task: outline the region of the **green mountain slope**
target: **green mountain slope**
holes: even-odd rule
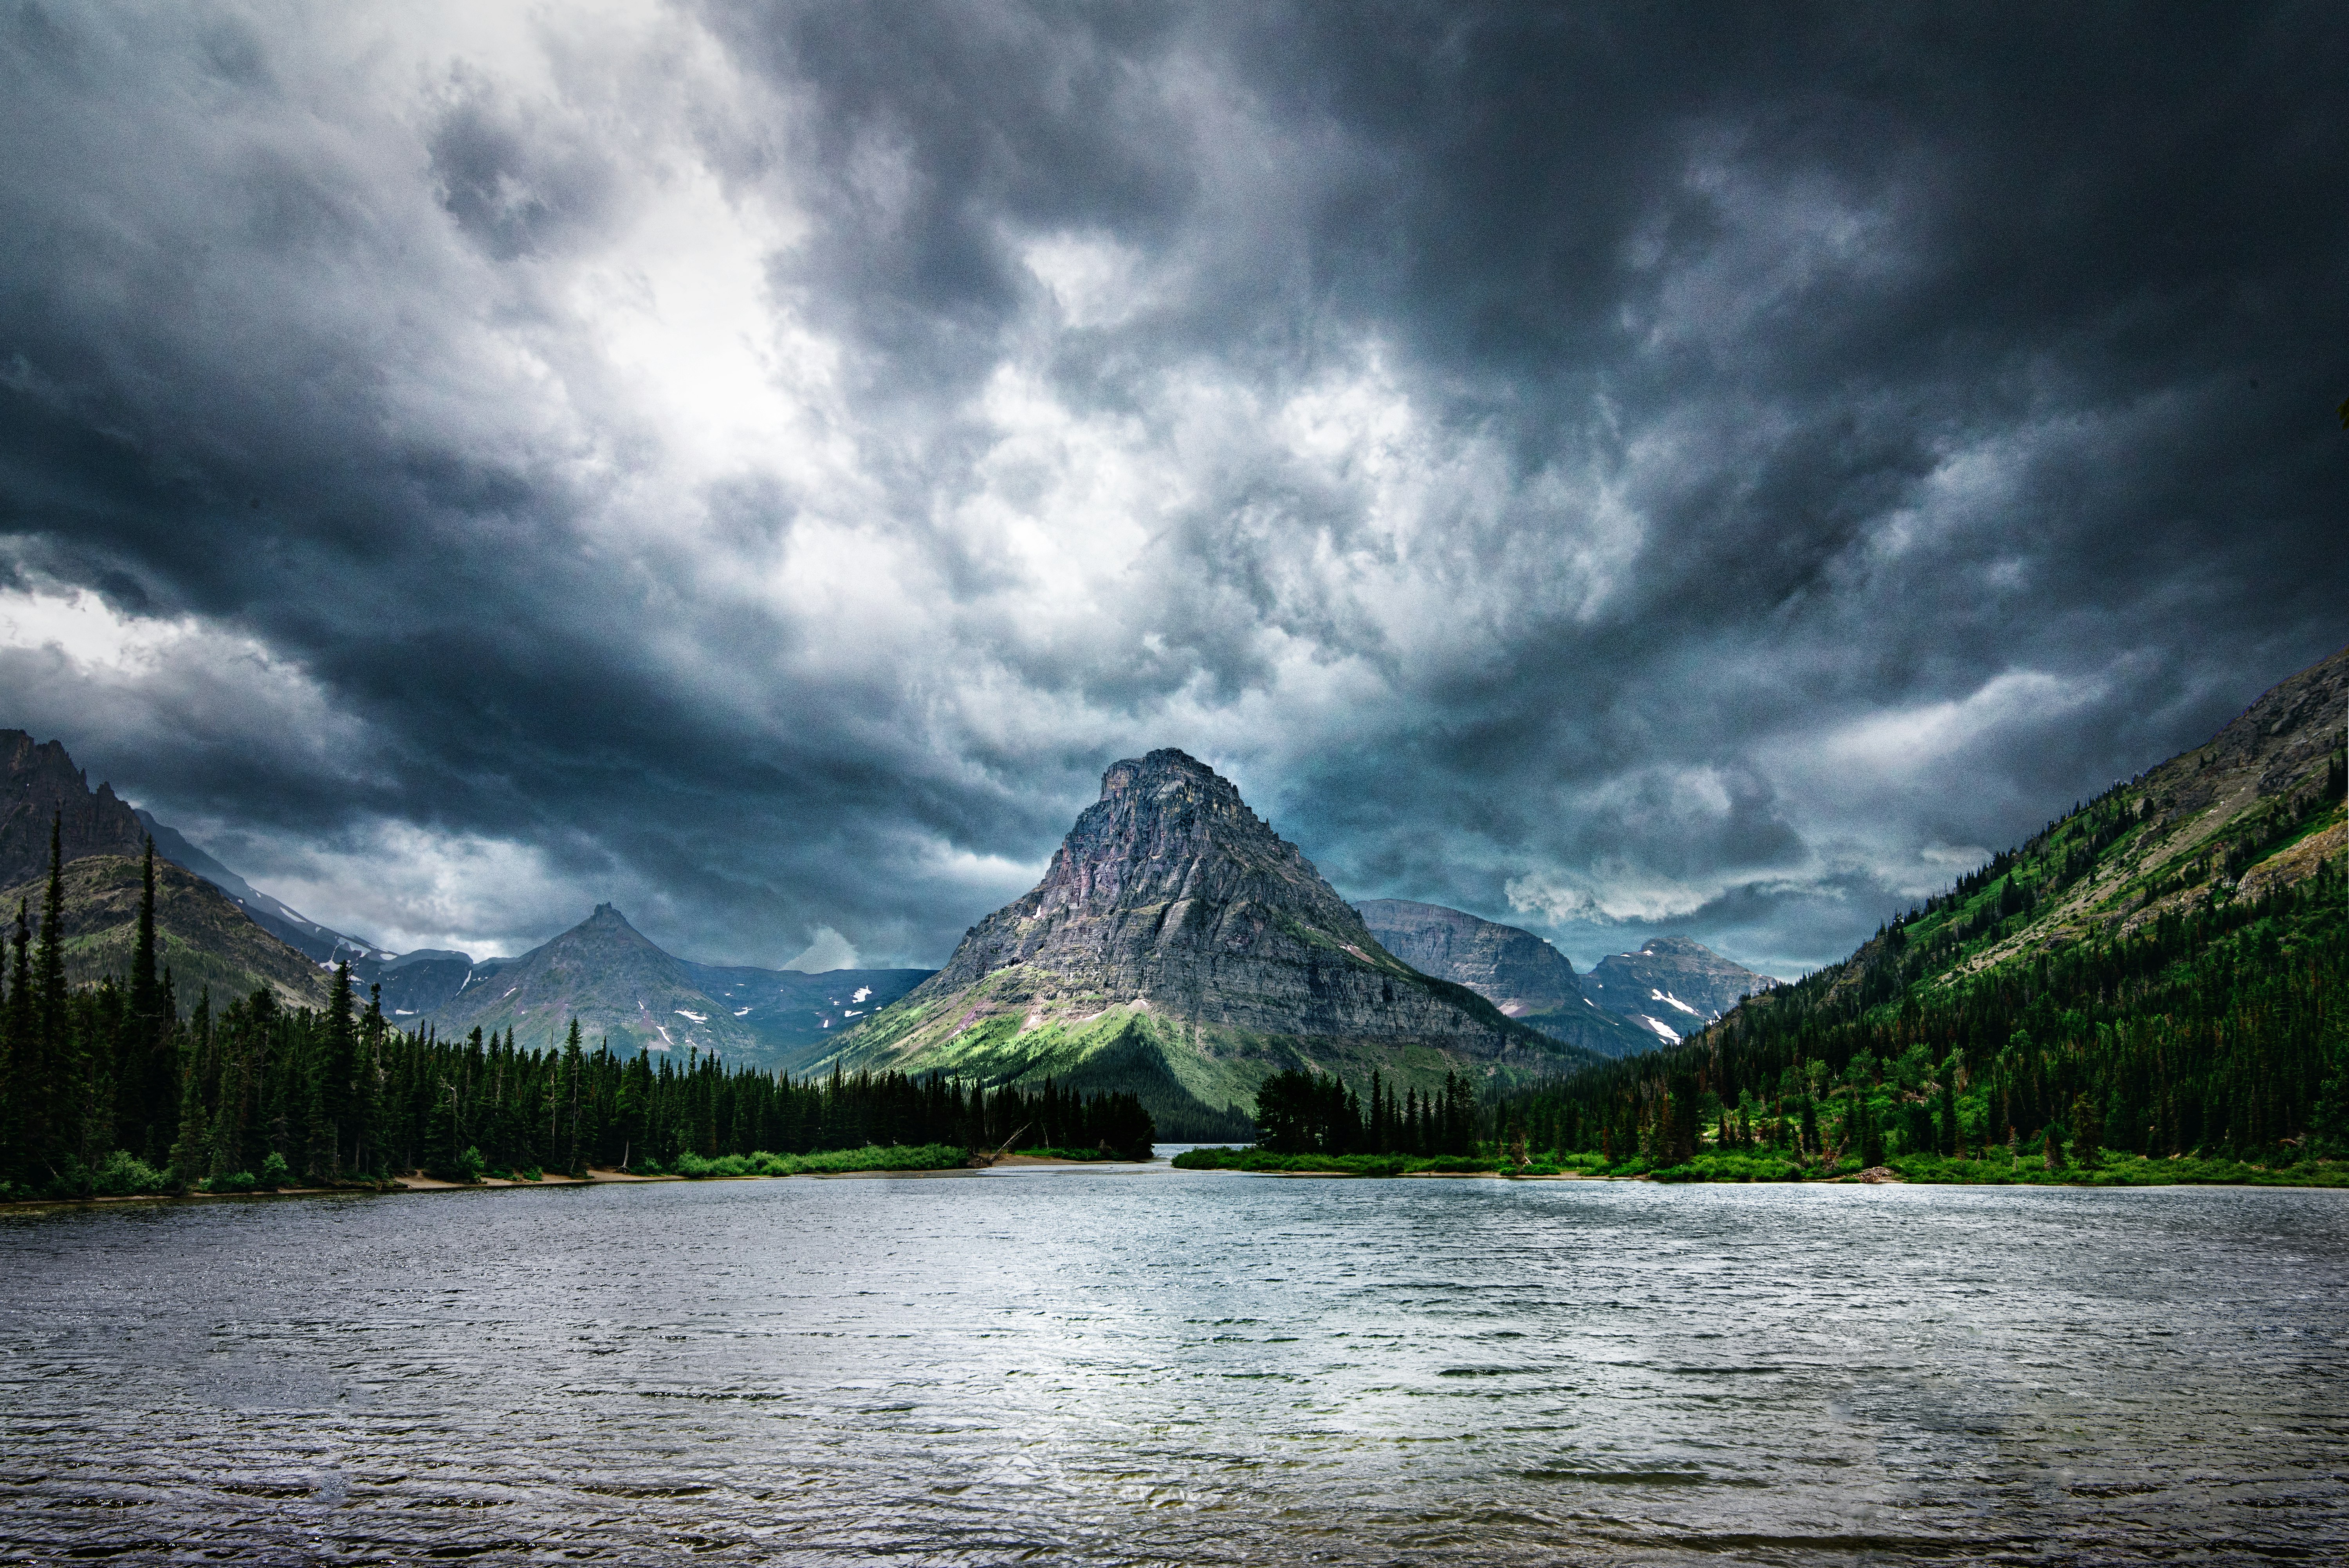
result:
[[[2349,718],[2349,649],[2274,687],[2210,742],[2107,792],[1889,924],[1847,961],[1748,1001],[1699,1037],[1519,1101],[1503,1111],[1574,1148],[1640,1149],[1664,1163],[1692,1154],[1708,1135],[1796,1153],[1946,1154],[2004,1143],[2031,1152],[2077,1142],[2163,1158],[2194,1153],[2285,1165],[2322,1149],[2349,1154],[2349,907],[2342,872],[2349,836],[2343,726]]]
[[[1066,1088],[1134,1092],[1169,1138],[1246,1137],[1257,1085],[1272,1073],[1299,1067],[1336,1073],[1363,1090],[1374,1071],[1399,1088],[1430,1090],[1458,1071],[1482,1084],[1523,1081],[1583,1065],[1598,1058],[1507,1018],[1474,990],[1425,975],[1389,953],[1296,847],[1277,836],[1211,768],[1171,749],[1114,764],[1104,776],[1102,799],[1081,815],[1037,888],[973,928],[944,969],[843,1040],[833,1061],[845,1067],[951,1075],[982,1084],[1032,1084],[1050,1075]]]
[[[327,1000],[328,972],[260,927],[209,882],[160,858],[157,865],[158,964],[171,970],[179,1004],[188,1010],[208,986],[216,1009],[265,987],[291,1008],[322,1008]],[[70,862],[63,867],[63,955],[70,984],[129,976],[143,884],[141,860],[121,856],[93,856]],[[46,891],[47,876],[0,891],[0,911],[12,919],[19,898],[36,918]]]

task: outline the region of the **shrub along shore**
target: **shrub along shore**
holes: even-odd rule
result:
[[[882,1146],[781,1155],[767,1152],[705,1158],[688,1151],[667,1164],[648,1158],[626,1168],[574,1171],[492,1168],[470,1148],[450,1171],[319,1182],[296,1177],[282,1160],[266,1161],[261,1174],[241,1173],[185,1185],[170,1168],[159,1172],[125,1155],[109,1162],[85,1192],[72,1196],[9,1199],[4,1207],[48,1207],[58,1203],[136,1199],[158,1200],[255,1195],[315,1195],[434,1190],[495,1186],[574,1186],[614,1181],[778,1178],[802,1175],[887,1174],[984,1169],[997,1156],[951,1145]],[[1022,1161],[1076,1164],[1110,1162],[1126,1157],[1095,1148],[1040,1147],[1009,1151]]]
[[[1864,1167],[1857,1158],[1806,1160],[1776,1155],[1704,1152],[1674,1163],[1658,1165],[1639,1158],[1614,1163],[1599,1154],[1557,1154],[1521,1160],[1506,1152],[1424,1158],[1398,1154],[1280,1152],[1269,1149],[1217,1147],[1186,1150],[1173,1160],[1176,1168],[1280,1175],[1318,1175],[1380,1178],[1485,1174],[1504,1177],[1643,1179],[1665,1183],[1893,1181],[1926,1184],[2131,1187],[2189,1185],[2251,1185],[2301,1187],[2349,1187],[2349,1164],[2326,1159],[2269,1167],[2224,1158],[2107,1154],[2092,1165],[2048,1165],[2044,1156],[1993,1147],[1977,1158],[1921,1154],[1893,1157],[1878,1166]]]

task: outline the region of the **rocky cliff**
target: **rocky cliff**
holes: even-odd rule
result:
[[[52,820],[61,814],[61,854],[67,862],[96,855],[138,857],[143,855],[145,834],[134,810],[102,782],[94,793],[59,741],[36,743],[26,732],[0,729],[0,768],[5,768],[5,779],[0,781],[0,886],[10,886],[47,876]]]
[[[1620,1056],[1653,1048],[1658,1039],[1649,1029],[1600,1008],[1587,996],[1570,961],[1550,943],[1532,933],[1445,907],[1408,900],[1367,900],[1357,907],[1368,928],[1388,951],[1427,974],[1465,985],[1494,1002],[1505,1015],[1600,1054]]]
[[[1228,1136],[1267,1074],[1299,1064],[1331,1070],[1366,1085],[1371,1071],[1423,1087],[1463,1068],[1478,1078],[1558,1073],[1593,1058],[1510,1019],[1474,990],[1424,974],[1389,952],[1296,846],[1279,838],[1211,768],[1176,750],[1162,750],[1110,767],[1099,800],[1081,814],[1034,890],[972,928],[944,969],[844,1040],[837,1059],[846,1065],[951,1073],[983,1082],[1029,1082],[1050,1074],[1075,1086],[1134,1088],[1158,1116],[1163,1136]]]

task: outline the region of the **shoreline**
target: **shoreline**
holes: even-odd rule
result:
[[[689,1178],[677,1174],[638,1175],[607,1168],[590,1168],[585,1178],[550,1173],[537,1180],[485,1177],[471,1184],[448,1181],[413,1172],[392,1176],[389,1186],[293,1187],[243,1192],[179,1192],[23,1199],[0,1200],[0,1213],[31,1210],[144,1203],[227,1202],[325,1197],[384,1197],[430,1192],[565,1189],[665,1183],[789,1180],[797,1179],[838,1179],[978,1177],[1007,1169],[1134,1171],[1145,1162],[1071,1160],[1015,1154],[988,1165],[927,1168],[806,1171],[791,1174],[744,1173]]]

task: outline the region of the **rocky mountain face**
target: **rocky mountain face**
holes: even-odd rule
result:
[[[1506,1015],[1600,1054],[1620,1056],[1652,1048],[1657,1037],[1646,1028],[1603,1009],[1587,996],[1571,962],[1549,942],[1527,931],[1444,907],[1408,900],[1379,899],[1356,906],[1369,929],[1386,950],[1424,973],[1467,986],[1490,1001]]]
[[[442,1034],[513,1030],[519,1046],[543,1049],[562,1044],[574,1017],[591,1047],[607,1038],[614,1051],[633,1054],[638,1048],[685,1055],[690,1049],[745,1059],[756,1054],[757,1043],[725,1007],[701,991],[689,967],[638,933],[614,906],[604,903],[579,925],[517,958],[473,964],[457,993],[420,1021],[398,1018],[403,1027],[428,1021]]]
[[[261,929],[208,881],[159,858],[157,871],[158,965],[170,968],[178,1002],[184,1012],[208,987],[215,1008],[266,987],[288,1008],[321,1008],[327,1001],[329,976],[318,965]],[[68,981],[77,985],[130,974],[143,884],[143,842],[140,856],[87,856],[67,864],[61,875],[63,902],[62,949]],[[0,906],[11,920],[21,898],[37,922],[47,888],[46,843],[41,875],[0,890]]]
[[[1777,986],[1778,981],[1739,965],[1689,939],[1671,936],[1651,940],[1636,952],[1608,955],[1583,980],[1586,994],[1600,1007],[1622,1016],[1651,1033],[1648,1045],[1678,1040],[1720,1019],[1744,997]]]
[[[1142,1095],[1166,1136],[1230,1136],[1264,1075],[1300,1064],[1337,1072],[1366,1087],[1371,1070],[1422,1088],[1461,1068],[1477,1077],[1554,1074],[1594,1058],[1512,1020],[1470,988],[1425,975],[1389,952],[1296,847],[1278,837],[1212,769],[1176,750],[1162,750],[1110,767],[1098,802],[1082,812],[1035,889],[972,928],[944,969],[845,1038],[835,1059],[849,1066],[947,1072],[985,1083],[1031,1082],[1050,1074],[1071,1086],[1130,1088]]]
[[[11,886],[45,877],[48,868],[52,819],[61,815],[61,856],[67,862],[96,855],[143,857],[145,834],[132,808],[116,796],[106,782],[93,791],[59,741],[36,743],[26,731],[0,730],[0,886]]]

